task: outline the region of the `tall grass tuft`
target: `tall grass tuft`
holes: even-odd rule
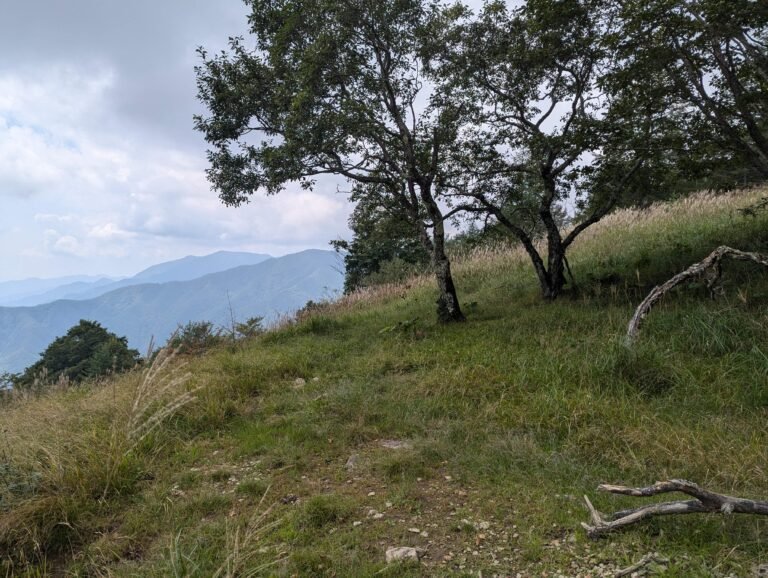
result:
[[[285,559],[285,554],[281,553],[275,558],[266,562],[260,563],[254,561],[255,556],[260,553],[257,547],[265,535],[282,524],[283,518],[268,521],[276,504],[264,508],[264,504],[271,487],[266,488],[254,512],[243,528],[237,526],[233,531],[230,527],[227,532],[227,557],[215,573],[213,578],[226,578],[245,577],[261,575],[266,569],[279,563]]]
[[[135,392],[126,427],[126,437],[130,444],[126,451],[132,450],[160,425],[166,419],[175,413],[181,408],[195,400],[195,393],[203,386],[198,386],[190,390],[185,389],[185,385],[191,377],[191,373],[180,373],[186,367],[187,362],[174,363],[180,348],[165,347],[157,354],[152,362],[142,373],[142,378]]]

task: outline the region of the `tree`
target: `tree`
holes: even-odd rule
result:
[[[761,0],[634,0],[621,3],[621,9],[617,14],[617,33],[612,40],[612,47],[624,64],[620,82],[629,77],[639,79],[638,88],[647,91],[660,91],[668,94],[670,107],[682,107],[683,113],[678,118],[689,148],[699,147],[713,172],[722,172],[721,178],[737,177],[731,168],[735,164],[744,176],[768,179],[768,4]]]
[[[613,94],[600,83],[605,70],[611,66],[611,58],[602,41],[610,21],[609,4],[600,0],[528,0],[524,6],[511,10],[502,2],[487,3],[477,18],[467,18],[448,33],[449,50],[435,56],[433,68],[457,107],[473,108],[475,127],[466,131],[454,157],[453,193],[471,203],[456,207],[479,215],[490,214],[518,238],[532,261],[545,299],[554,300],[565,286],[566,252],[579,234],[611,211],[642,163],[642,150],[654,133],[655,110],[651,102],[628,102],[631,91]],[[589,209],[567,233],[558,214],[570,197]],[[547,242],[544,256],[536,244],[540,237]]]
[[[352,241],[336,240],[330,243],[337,251],[344,252],[345,274],[344,292],[349,293],[367,285],[372,275],[379,273],[386,264],[397,262],[409,265],[424,265],[429,262],[429,257],[408,218],[403,212],[399,205],[381,206],[369,198],[362,197],[358,202],[349,220],[349,226],[353,233]]]
[[[448,145],[456,138],[460,116],[457,110],[431,95],[425,75],[424,48],[434,41],[433,28],[441,17],[438,6],[426,6],[419,0],[246,0],[251,10],[249,21],[256,47],[249,49],[242,38],[231,40],[230,51],[211,57],[201,48],[202,65],[197,67],[198,96],[210,112],[210,117],[196,116],[196,126],[210,144],[208,178],[225,204],[238,206],[256,192],[277,193],[293,182],[310,189],[318,176],[332,174],[347,178],[359,198],[371,199],[381,206],[397,205],[429,255],[439,288],[438,315],[443,322],[464,320],[458,299],[445,246],[444,192],[440,184]]]
[[[29,386],[42,379],[48,382],[55,382],[62,378],[77,383],[86,379],[124,371],[133,367],[138,363],[140,356],[137,350],[128,348],[126,337],[119,337],[103,328],[98,322],[81,320],[78,324],[69,329],[65,335],[57,338],[41,353],[41,359],[26,369],[14,382],[14,386],[23,387]]]
[[[234,329],[236,337],[243,339],[254,337],[261,334],[265,331],[263,324],[264,319],[263,316],[255,316],[249,318],[244,322],[235,323]]]

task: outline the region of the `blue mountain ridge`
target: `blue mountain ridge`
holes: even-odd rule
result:
[[[90,281],[78,281],[57,286],[40,293],[30,293],[14,299],[0,299],[0,305],[15,307],[39,305],[61,299],[73,299],[82,300],[94,298],[119,288],[141,284],[191,280],[209,274],[223,271],[244,265],[254,265],[271,258],[271,255],[243,252],[220,251],[204,256],[188,256],[183,258],[154,265],[141,271],[134,276],[118,280],[101,278]]]
[[[157,343],[163,343],[179,326],[191,321],[211,321],[218,326],[229,326],[232,314],[238,321],[254,316],[263,316],[267,322],[301,307],[309,300],[316,300],[339,294],[343,285],[343,265],[335,251],[308,250],[278,258],[271,258],[254,265],[245,265],[190,280],[134,285],[117,289],[88,300],[60,300],[32,307],[0,307],[0,371],[18,372],[35,361],[47,345],[81,319],[95,320],[119,336],[126,336],[130,345],[143,353],[153,337]]]

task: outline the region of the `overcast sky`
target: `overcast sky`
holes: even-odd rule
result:
[[[82,273],[119,275],[132,274],[151,264],[191,254],[203,255],[218,250],[248,250],[279,255],[311,247],[328,248],[328,240],[349,235],[345,222],[351,208],[345,196],[337,193],[332,182],[312,193],[296,189],[274,197],[255,196],[251,204],[236,209],[224,207],[205,181],[205,142],[192,128],[192,115],[202,109],[197,102],[194,71],[197,45],[213,51],[225,47],[227,37],[246,33],[246,7],[238,0],[0,0],[0,200],[0,281],[36,276],[47,277]]]

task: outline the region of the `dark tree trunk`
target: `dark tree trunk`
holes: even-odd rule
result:
[[[426,190],[427,185],[421,184],[421,198],[427,210],[429,217],[433,224],[433,234],[431,240],[425,229],[422,229],[422,237],[425,247],[430,251],[432,264],[436,277],[439,293],[437,301],[437,313],[439,321],[444,323],[465,321],[466,319],[460,307],[455,286],[452,277],[450,262],[445,250],[445,230],[443,216],[438,205],[431,196],[430,191]]]
[[[438,285],[439,291],[439,296],[437,302],[437,312],[439,321],[444,322],[456,322],[465,320],[465,316],[461,310],[451,272],[450,262],[443,252],[441,256],[433,252],[433,264]]]
[[[552,213],[552,206],[556,192],[554,179],[544,176],[546,194],[538,212],[547,232],[547,260],[546,283],[542,283],[542,295],[545,300],[551,301],[557,298],[565,285],[565,266],[564,261],[566,248],[563,243],[559,228]]]
[[[440,322],[457,322],[466,320],[461,310],[451,272],[450,261],[445,251],[445,236],[444,225],[442,219],[436,219],[434,223],[434,229],[432,247],[432,262],[438,286],[439,294],[437,302],[437,314]]]
[[[565,284],[565,255],[563,247],[560,243],[553,245],[550,240],[548,255],[548,277],[546,286],[542,286],[542,295],[545,299],[550,301],[556,299],[561,293]]]

